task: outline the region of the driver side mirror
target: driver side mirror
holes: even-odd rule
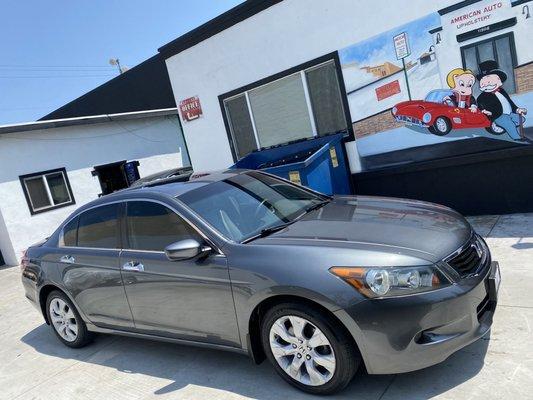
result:
[[[212,250],[211,247],[201,245],[197,240],[191,239],[186,239],[171,244],[166,247],[164,251],[167,257],[171,261],[177,261],[191,259],[198,256],[209,252]]]

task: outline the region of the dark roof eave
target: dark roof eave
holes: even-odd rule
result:
[[[449,6],[442,9],[438,10],[439,15],[444,15],[457,10],[465,7],[478,2],[482,0],[464,0],[462,1],[457,3]]]
[[[42,120],[31,122],[6,125],[0,125],[0,134],[14,133],[31,131],[82,125],[90,125],[108,122],[139,119],[145,118],[160,117],[178,114],[178,108],[168,108],[166,109],[148,110],[122,113],[97,115],[60,119],[50,120]]]

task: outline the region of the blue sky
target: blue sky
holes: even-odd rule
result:
[[[387,61],[391,62],[401,67],[401,61],[397,60],[396,57],[393,42],[393,37],[402,32],[407,32],[409,44],[411,49],[411,55],[405,59],[407,61],[414,58],[418,58],[422,53],[427,51],[432,43],[431,35],[427,31],[440,25],[440,17],[436,12],[424,17],[413,21],[409,23],[350,46],[340,51],[340,58],[342,63],[356,62],[362,65],[373,65]]]
[[[118,70],[107,63],[110,58],[118,57],[122,65],[133,67],[156,53],[157,48],[240,3],[242,0],[154,0],[150,1],[130,0],[126,1],[102,0],[78,1],[56,0],[51,1],[33,0],[2,0],[0,18],[0,125],[35,120],[116,76]]]

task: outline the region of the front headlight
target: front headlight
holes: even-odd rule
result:
[[[437,267],[433,266],[424,266],[420,267],[371,267],[367,268],[361,267],[334,267],[330,268],[330,272],[342,279],[352,286],[365,296],[370,298],[399,296],[430,291],[449,285],[450,281],[443,275]]]
[[[398,112],[397,107],[393,107],[391,111],[394,116],[395,114],[396,116],[397,110]]]
[[[426,112],[423,116],[422,119],[424,123],[429,123],[431,120],[432,116],[430,112]]]

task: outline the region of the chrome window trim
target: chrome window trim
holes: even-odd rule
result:
[[[67,249],[100,250],[123,251],[140,252],[164,254],[164,251],[145,250],[124,248],[101,248],[93,247],[71,246],[61,246],[61,243],[64,243],[64,227],[74,219],[86,212],[109,205],[116,204],[123,204],[128,202],[141,201],[153,202],[164,206],[168,208],[176,214],[192,227],[212,248],[219,255],[225,255],[215,243],[210,239],[193,223],[179,211],[176,208],[169,204],[159,200],[140,197],[138,198],[131,198],[112,201],[101,204],[95,205],[74,214],[67,219],[63,224],[58,240],[58,247]],[[184,203],[180,202],[178,203],[182,204]]]

